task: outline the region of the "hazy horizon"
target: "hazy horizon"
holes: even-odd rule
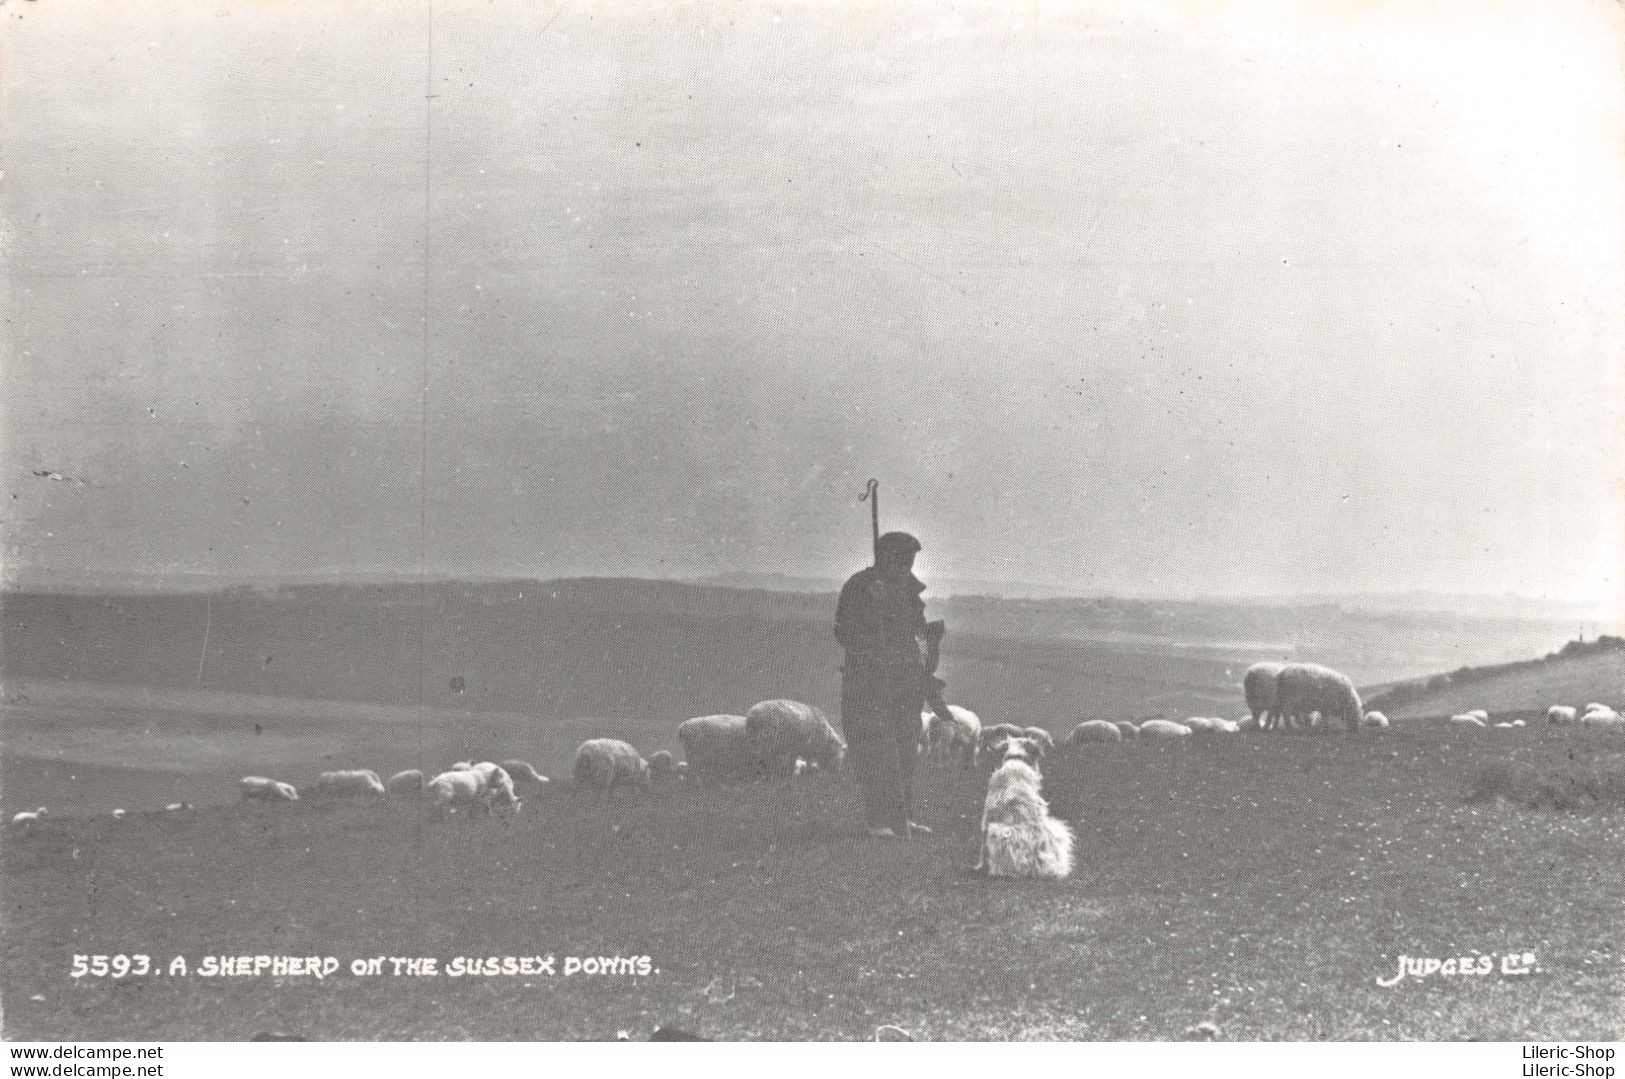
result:
[[[1618,8],[1558,2],[1532,13],[1470,3],[1415,4],[1404,16],[1337,6],[1310,17],[1087,4],[1021,11],[911,7],[434,4],[433,40],[421,5],[105,2],[7,7],[0,173],[8,328],[0,344],[5,580],[69,583],[102,575],[210,574],[224,579],[371,572],[482,576],[687,578],[736,572],[839,579],[868,560],[867,477],[881,479],[883,526],[918,533],[924,578],[1031,582],[1079,594],[1233,596],[1434,592],[1625,605],[1625,269]]]

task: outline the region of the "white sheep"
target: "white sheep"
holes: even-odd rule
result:
[[[392,775],[386,783],[386,790],[390,795],[419,797],[423,794],[427,781],[422,771],[418,769],[408,769]]]
[[[1243,683],[1244,694],[1251,717],[1262,729],[1269,730],[1278,724],[1275,712],[1278,676],[1285,665],[1279,663],[1262,662],[1251,665],[1244,674]]]
[[[550,785],[550,781],[548,777],[539,773],[529,762],[518,759],[500,761],[501,768],[508,773],[517,789],[536,789]]]
[[[167,812],[177,812],[190,811],[194,808],[189,801],[182,801],[169,804],[165,807]]]
[[[1190,728],[1182,724],[1167,720],[1156,719],[1145,721],[1139,725],[1138,732],[1141,737],[1158,738],[1181,738],[1190,736],[1192,732]]]
[[[922,716],[927,725],[927,741],[929,749],[934,753],[943,754],[968,766],[975,763],[982,728],[980,719],[973,711],[951,703],[948,707],[949,716],[938,716],[934,711],[923,711]]]
[[[1291,723],[1308,718],[1314,712],[1319,712],[1325,722],[1340,718],[1349,732],[1357,732],[1363,710],[1358,692],[1349,678],[1339,672],[1317,664],[1292,663],[1283,667],[1276,679],[1276,710]]]
[[[1485,709],[1473,709],[1462,714],[1478,717],[1487,724],[1490,722],[1490,715]]]
[[[1522,728],[1527,725],[1525,719],[1519,718],[1512,721],[1512,727],[1517,728]]]
[[[1625,721],[1617,711],[1606,706],[1595,709],[1589,710],[1580,718],[1580,724],[1584,727],[1592,729],[1615,730],[1625,728]]]
[[[1572,706],[1552,705],[1547,712],[1547,719],[1549,724],[1558,725],[1574,724],[1578,718],[1578,710]]]
[[[1607,711],[1611,710],[1608,705],[1598,702],[1590,702],[1585,705],[1581,711],[1582,714],[1600,711]]]
[[[1193,734],[1203,734],[1218,733],[1218,729],[1213,720],[1206,717],[1191,717],[1183,720],[1183,725]]]
[[[454,812],[458,805],[482,806],[489,815],[498,804],[517,813],[522,806],[515,794],[511,778],[498,766],[493,764],[486,768],[471,766],[466,769],[454,769],[437,776],[426,785],[425,791],[436,810],[442,813]]]
[[[25,811],[19,812],[12,817],[12,824],[32,824],[37,823],[49,815],[47,807],[39,807],[32,811]]]
[[[797,757],[820,764],[820,768],[840,770],[847,747],[823,713],[815,707],[793,700],[775,699],[759,702],[746,713],[746,728],[752,754],[762,775],[792,775]]]
[[[650,784],[650,766],[630,744],[616,739],[599,738],[586,741],[578,749],[574,759],[573,776],[578,785],[596,790],[603,796],[611,794],[617,786],[633,786],[647,788]]]
[[[369,796],[383,796],[386,792],[386,787],[375,771],[361,769],[322,772],[318,777],[315,789],[317,794],[330,798]]]
[[[719,714],[692,718],[681,723],[676,730],[689,766],[689,774],[696,783],[710,784],[733,779],[740,779],[750,775],[753,763],[745,715]]]
[[[1488,725],[1476,715],[1464,713],[1450,716],[1448,722],[1461,728],[1484,728]]]
[[[1118,726],[1103,720],[1090,720],[1078,723],[1066,738],[1068,745],[1109,742],[1121,742],[1124,736]]]
[[[1365,713],[1362,719],[1362,724],[1367,727],[1380,730],[1390,728],[1390,722],[1384,713],[1377,711],[1370,711]]]
[[[290,784],[261,776],[245,776],[238,782],[244,800],[293,801],[298,799],[297,789]]]
[[[116,808],[112,811],[111,815],[114,820],[122,820],[126,815],[126,811],[121,808]]]

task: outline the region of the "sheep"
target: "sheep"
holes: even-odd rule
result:
[[[1365,713],[1362,719],[1362,724],[1373,729],[1383,730],[1390,728],[1390,722],[1384,713],[1377,711],[1370,711]]]
[[[1054,739],[1047,730],[1037,727],[1027,727],[1022,730],[1022,736],[1038,743],[1046,754],[1054,752],[1055,747]]]
[[[1578,716],[1577,710],[1572,706],[1552,705],[1547,712],[1547,719],[1549,724],[1558,725],[1574,724],[1577,720]]]
[[[967,766],[975,765],[982,727],[979,717],[973,712],[960,706],[949,704],[947,717],[937,715],[934,711],[922,712],[927,724],[927,742],[929,751],[943,753]]]
[[[1511,726],[1515,728],[1522,728],[1527,725],[1525,719],[1519,718],[1512,721]]]
[[[1157,719],[1146,721],[1140,724],[1138,729],[1140,736],[1155,738],[1180,738],[1192,735],[1191,728],[1176,722],[1165,720]]]
[[[675,762],[673,756],[669,751],[661,750],[651,755],[648,761],[651,782],[669,782],[675,779]]]
[[[979,737],[978,756],[984,755],[994,751],[998,742],[1020,737],[1024,735],[1023,729],[1013,724],[1007,723],[1000,723],[990,728],[984,726]],[[1002,751],[998,751],[998,755],[1002,757]]]
[[[399,772],[390,777],[385,785],[387,793],[391,795],[407,795],[415,797],[421,796],[424,792],[427,782],[422,771],[418,769],[412,769]]]
[[[1183,725],[1193,734],[1202,734],[1219,733],[1219,730],[1212,719],[1205,717],[1190,717],[1183,721]]]
[[[1609,706],[1599,702],[1591,702],[1586,704],[1581,711],[1582,715],[1586,713],[1609,710]]]
[[[1480,719],[1487,724],[1490,722],[1490,715],[1486,710],[1480,709],[1473,709],[1462,714],[1474,716]]]
[[[1066,739],[1068,745],[1107,742],[1121,742],[1124,736],[1118,726],[1103,720],[1091,720],[1078,723]]]
[[[13,815],[12,824],[32,824],[37,823],[49,815],[47,807],[39,807],[32,811],[23,811]]]
[[[383,796],[387,789],[375,771],[369,770],[341,770],[320,773],[316,785],[316,793],[329,798],[367,796]]]
[[[613,739],[600,738],[587,740],[578,749],[574,760],[573,775],[576,783],[584,788],[593,788],[602,796],[610,795],[617,786],[634,786],[646,788],[650,785],[650,766],[629,743]]]
[[[450,770],[437,776],[426,784],[425,791],[437,813],[444,815],[455,811],[458,805],[481,805],[489,816],[498,804],[516,813],[522,804],[515,795],[511,779],[506,772],[496,765],[491,765],[488,769],[480,770],[476,767]]]
[[[1514,729],[1514,725],[1510,722],[1506,722],[1497,722],[1493,724],[1493,728],[1498,729],[1505,729],[1509,730]]]
[[[114,820],[122,820],[126,815],[126,811],[121,808],[116,808],[112,811],[111,815]]]
[[[1447,722],[1462,728],[1485,728],[1487,724],[1479,716],[1464,713],[1451,716]]]
[[[270,801],[283,800],[289,801],[298,800],[297,789],[289,784],[261,776],[247,776],[240,779],[239,784],[243,800],[266,800]]]
[[[1115,725],[1121,733],[1124,739],[1131,739],[1137,737],[1139,733],[1139,729],[1133,722],[1127,721],[1119,721]]]
[[[1600,708],[1587,711],[1580,720],[1581,725],[1588,728],[1605,729],[1620,729],[1625,726],[1625,721],[1618,712],[1606,705]]]
[[[818,708],[796,701],[776,699],[757,703],[746,714],[746,730],[751,752],[758,768],[767,775],[791,775],[798,757],[819,764],[821,768],[839,770],[848,747]]]
[[[1209,717],[1212,733],[1234,734],[1239,733],[1240,727],[1238,723],[1221,717]]]
[[[1294,663],[1284,666],[1276,681],[1276,707],[1278,714],[1293,722],[1318,711],[1326,722],[1341,718],[1349,732],[1357,732],[1363,711],[1359,695],[1351,680],[1341,673],[1319,665]]]
[[[548,777],[539,773],[529,762],[517,759],[510,759],[499,762],[502,769],[509,775],[517,789],[536,789],[549,785],[550,781]]]
[[[1251,665],[1244,674],[1243,683],[1244,694],[1251,717],[1261,728],[1267,730],[1277,726],[1279,717],[1275,713],[1278,677],[1284,666],[1279,663],[1261,662]]]
[[[180,802],[172,803],[166,806],[166,811],[171,813],[178,812],[190,811],[194,808],[189,801],[182,801]]]
[[[751,751],[745,715],[720,714],[692,718],[680,724],[676,731],[683,745],[689,773],[696,782],[708,784],[747,776],[751,768]]]

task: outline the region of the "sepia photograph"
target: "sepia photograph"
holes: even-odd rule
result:
[[[0,1037],[9,1043],[557,1042],[1316,1043],[1503,1043],[1607,1077],[1625,1022],[1625,15],[1615,0],[892,2],[853,0],[0,0]]]

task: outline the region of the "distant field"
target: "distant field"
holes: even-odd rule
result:
[[[845,781],[835,777],[618,798],[606,806],[562,786],[528,803],[510,830],[488,821],[433,822],[390,804],[221,805],[194,815],[55,820],[29,833],[7,824],[3,854],[6,921],[0,979],[9,1039],[241,1039],[268,1029],[327,1039],[523,1039],[644,1037],[660,1022],[727,1039],[867,1039],[885,1022],[924,1038],[1171,1039],[1209,1018],[1231,1039],[1617,1039],[1625,1035],[1625,816],[1602,808],[1563,815],[1464,801],[1479,766],[1496,761],[1618,761],[1625,742],[1543,727],[1465,737],[1438,724],[1416,723],[1383,737],[1272,735],[1110,746],[1062,753],[1045,765],[1047,795],[1079,831],[1080,871],[1066,883],[992,881],[969,876],[982,778],[928,765],[920,814],[937,834],[908,845],[860,837]],[[263,954],[366,956],[648,955],[649,976],[269,979],[70,979],[72,955],[125,952],[158,957]],[[1446,957],[1534,952],[1537,971],[1377,986],[1396,972],[1399,955]]]
[[[1550,705],[1565,704],[1580,707],[1595,700],[1625,711],[1625,651],[1617,651],[1553,662],[1538,667],[1458,685],[1424,695],[1391,710],[1390,714],[1403,717],[1458,714],[1478,707],[1494,713],[1532,711],[1543,715]]]

